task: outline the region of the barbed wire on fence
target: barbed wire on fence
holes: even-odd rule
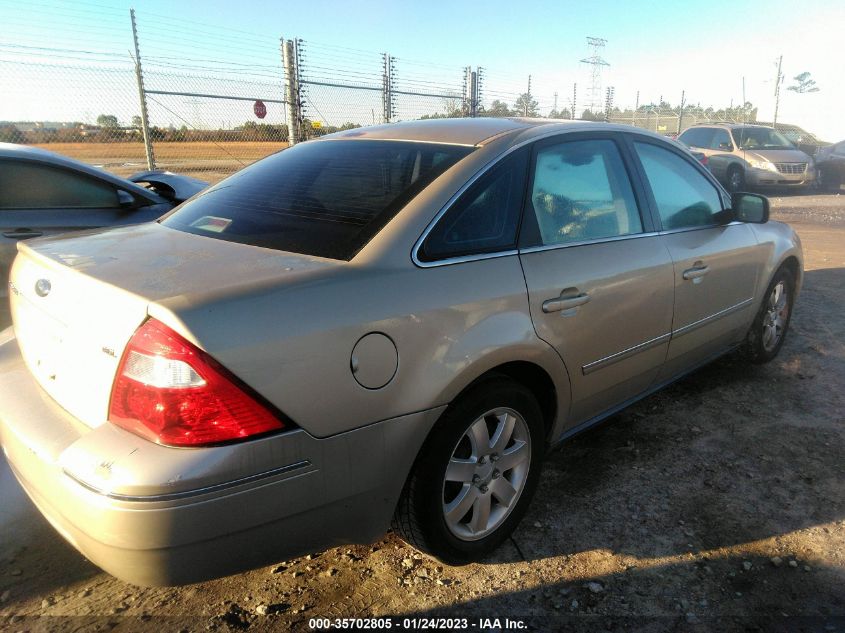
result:
[[[471,60],[447,64],[347,46],[246,32],[220,25],[195,22],[189,31],[163,20],[156,14],[138,10],[134,26],[128,12],[85,0],[58,7],[32,0],[23,12],[11,0],[0,0],[4,13],[4,29],[0,36],[0,85],[4,86],[4,99],[0,101],[0,140],[44,146],[124,175],[140,170],[148,163],[215,181],[289,144],[351,127],[427,118],[474,116],[533,116],[603,120],[647,129],[662,134],[675,134],[692,125],[707,121],[756,121],[756,110],[745,108],[674,108],[663,102],[619,109],[609,99],[603,112],[591,111],[579,102],[571,87],[539,83],[527,72],[517,75],[470,64]],[[62,36],[45,42],[43,32],[53,29]],[[144,151],[147,137],[151,152]],[[290,45],[290,59],[283,52]]]

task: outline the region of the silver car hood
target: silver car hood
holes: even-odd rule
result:
[[[746,159],[752,159],[760,161],[768,161],[774,163],[808,163],[812,162],[809,156],[803,152],[797,149],[772,149],[758,150],[745,150],[745,155]]]

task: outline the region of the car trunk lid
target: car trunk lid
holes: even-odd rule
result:
[[[152,311],[174,311],[213,302],[214,297],[229,293],[260,291],[261,287],[289,282],[339,264],[329,260],[205,238],[153,224],[70,235],[21,243],[10,278],[12,317],[21,352],[28,367],[44,390],[60,405],[90,428],[106,422],[111,390],[117,366],[128,340]],[[191,332],[181,332],[190,339]]]

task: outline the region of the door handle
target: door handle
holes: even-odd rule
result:
[[[709,270],[709,266],[705,265],[700,262],[696,262],[692,268],[688,269],[683,272],[683,280],[697,280],[708,274]]]
[[[17,229],[13,231],[4,231],[3,234],[4,237],[15,239],[22,239],[41,236],[44,232],[28,229]]]
[[[574,296],[563,296],[563,292],[561,296],[547,300],[542,303],[542,309],[544,313],[563,312],[573,310],[572,314],[574,314],[574,309],[587,303],[590,301],[590,295],[585,293],[581,293]]]

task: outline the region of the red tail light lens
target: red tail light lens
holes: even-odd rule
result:
[[[280,430],[286,427],[271,409],[249,393],[249,389],[206,353],[160,322],[150,318],[132,336],[120,362],[111,395],[109,422],[160,444],[175,446],[196,446],[222,443]]]

